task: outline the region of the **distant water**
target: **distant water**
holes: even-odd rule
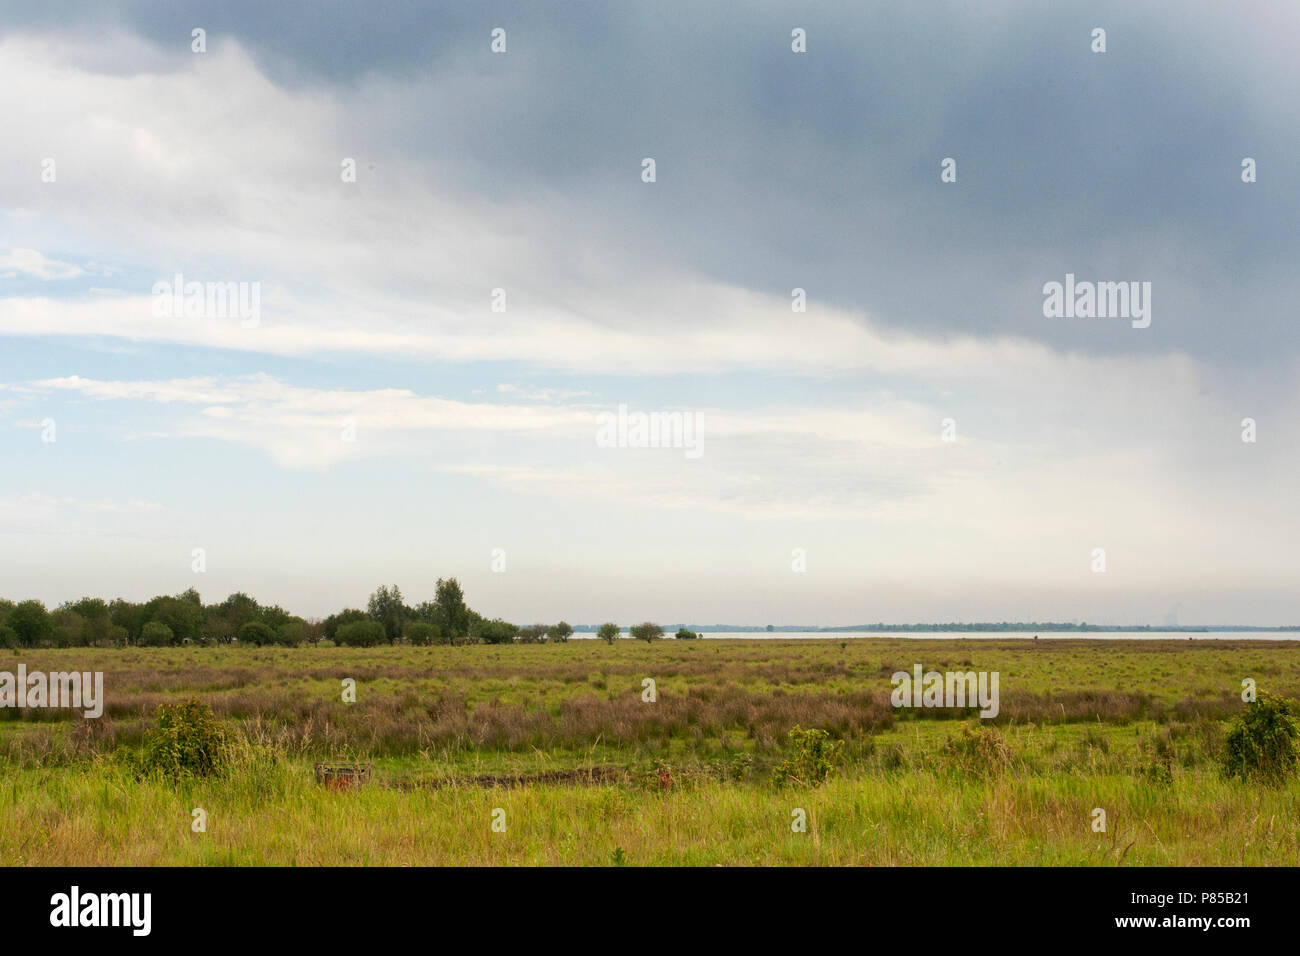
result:
[[[959,639],[1033,639],[1036,633],[1041,640],[1060,639],[1177,640],[1300,640],[1300,631],[1222,631],[1188,632],[1139,631],[1131,632],[1101,631],[1075,632],[1031,632],[903,631],[875,632],[864,630],[851,632],[703,632],[703,638],[795,639],[845,640],[867,638]]]

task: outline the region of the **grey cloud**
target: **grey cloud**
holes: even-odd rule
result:
[[[1297,22],[1285,3],[1191,13],[1181,4],[1039,4],[841,5],[510,3],[121,4],[105,7],[61,2],[9,16],[11,29],[120,28],[161,44],[187,44],[190,27],[204,25],[214,50],[226,35],[236,37],[278,83],[375,98],[350,118],[350,133],[376,153],[427,163],[431,183],[489,203],[534,198],[544,213],[533,225],[554,250],[557,297],[586,281],[583,250],[598,250],[598,269],[694,274],[784,295],[802,285],[813,302],[861,309],[887,326],[936,335],[1018,335],[1085,351],[1149,353],[1176,349],[1238,365],[1294,354],[1298,192],[1288,165],[1300,152],[1299,127],[1276,87],[1295,78],[1283,26]],[[1048,320],[1041,315],[1042,285],[1068,273],[1087,279],[1152,281],[1155,302],[1152,329],[1137,333],[1118,320]],[[488,30],[499,25],[509,30],[510,53],[502,58],[488,53]],[[1242,185],[1238,165],[1247,154],[1260,161],[1260,183]],[[657,158],[659,182],[648,188],[637,178],[642,156]],[[808,29],[810,53],[788,52],[791,27]],[[1089,30],[1107,27],[1110,53],[1089,52]],[[939,160],[957,158],[959,183],[939,183]]]

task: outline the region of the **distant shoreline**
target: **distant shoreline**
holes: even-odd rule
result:
[[[987,624],[976,623],[935,625],[915,624],[875,624],[827,627],[809,626],[729,625],[678,624],[664,625],[666,631],[682,627],[707,634],[735,633],[740,634],[822,634],[833,635],[865,632],[894,634],[921,633],[1060,633],[1069,634],[1114,633],[1154,634],[1241,633],[1300,633],[1300,625],[1276,626],[1214,625],[1190,626],[1105,625],[1046,623],[1029,623]],[[574,630],[582,633],[595,632],[601,625],[575,625]]]

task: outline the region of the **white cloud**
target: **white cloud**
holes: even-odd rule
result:
[[[0,274],[8,279],[20,274],[32,276],[46,281],[74,278],[82,274],[84,270],[73,264],[50,259],[35,249],[15,249],[7,253],[0,253]]]

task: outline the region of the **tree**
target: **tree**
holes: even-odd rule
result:
[[[58,609],[51,614],[51,618],[54,625],[54,642],[57,646],[64,647],[81,646],[83,642],[83,629],[86,621],[76,612],[63,607]]]
[[[105,601],[99,598],[84,597],[78,601],[65,605],[64,608],[79,615],[83,621],[80,643],[89,646],[104,646],[110,642],[110,632],[112,625],[109,606]]]
[[[573,627],[566,622],[562,621],[548,629],[547,635],[550,642],[567,642],[573,631]]]
[[[225,618],[233,623],[235,632],[247,622],[261,619],[261,607],[255,599],[242,592],[235,592],[227,597],[217,608],[220,616]]]
[[[235,637],[238,629],[231,620],[216,613],[210,608],[206,614],[201,633],[202,643],[221,644],[229,644]]]
[[[110,603],[110,620],[113,625],[125,628],[130,642],[134,642],[139,640],[143,626],[150,618],[150,613],[146,605],[128,601],[119,598]]]
[[[259,621],[250,621],[243,625],[236,634],[239,644],[248,644],[256,646],[261,646],[276,643],[278,638],[277,632],[267,625]]]
[[[480,623],[475,631],[482,642],[490,644],[509,644],[514,642],[519,632],[519,628],[515,625],[498,618]]]
[[[48,640],[54,636],[54,624],[43,603],[36,600],[26,600],[17,604],[9,614],[6,623],[14,631],[19,645],[29,647]]]
[[[675,637],[679,640],[699,639],[699,634],[691,631],[683,626],[676,633]]]
[[[541,643],[545,642],[548,630],[546,626],[542,624],[537,624],[521,629],[518,634],[517,639],[519,643],[530,644]]]
[[[434,604],[434,622],[451,644],[463,643],[468,639],[471,614],[466,604],[461,586],[455,578],[441,579],[437,580]]]
[[[335,643],[339,643],[338,630],[345,625],[369,620],[366,612],[358,609],[348,608],[326,618],[323,627],[324,636]]]
[[[297,646],[303,642],[304,621],[295,619],[281,625],[275,632],[276,636],[276,643],[287,646]]]
[[[601,625],[597,633],[598,638],[604,640],[611,645],[620,635],[620,629],[617,624],[611,622],[607,622]]]
[[[230,595],[221,603],[206,606],[201,631],[203,641],[218,644],[227,644],[234,640],[240,628],[249,621],[262,621],[262,609],[256,600],[240,591]]]
[[[377,622],[369,620],[364,620],[342,625],[338,628],[335,640],[340,644],[348,646],[370,647],[377,646],[386,640],[386,634],[382,625]]]
[[[656,624],[651,622],[645,622],[630,627],[630,633],[632,638],[646,641],[648,643],[663,637],[664,632],[662,626]]]
[[[425,621],[415,620],[405,625],[404,636],[411,645],[426,646],[436,643],[440,632],[436,626]]]
[[[395,584],[391,589],[382,585],[369,597],[368,608],[368,617],[382,625],[389,643],[395,643],[402,635],[406,609],[399,589]]]
[[[198,639],[201,635],[201,628],[203,617],[203,606],[193,600],[198,594],[192,590],[176,597],[160,596],[155,598],[146,605],[149,610],[149,620],[165,624],[172,632],[178,641]]]
[[[277,631],[284,625],[299,619],[277,605],[261,606],[259,620],[273,630]]]
[[[174,643],[174,634],[170,627],[158,621],[150,621],[142,627],[139,641],[140,645],[153,647],[168,646]]]

